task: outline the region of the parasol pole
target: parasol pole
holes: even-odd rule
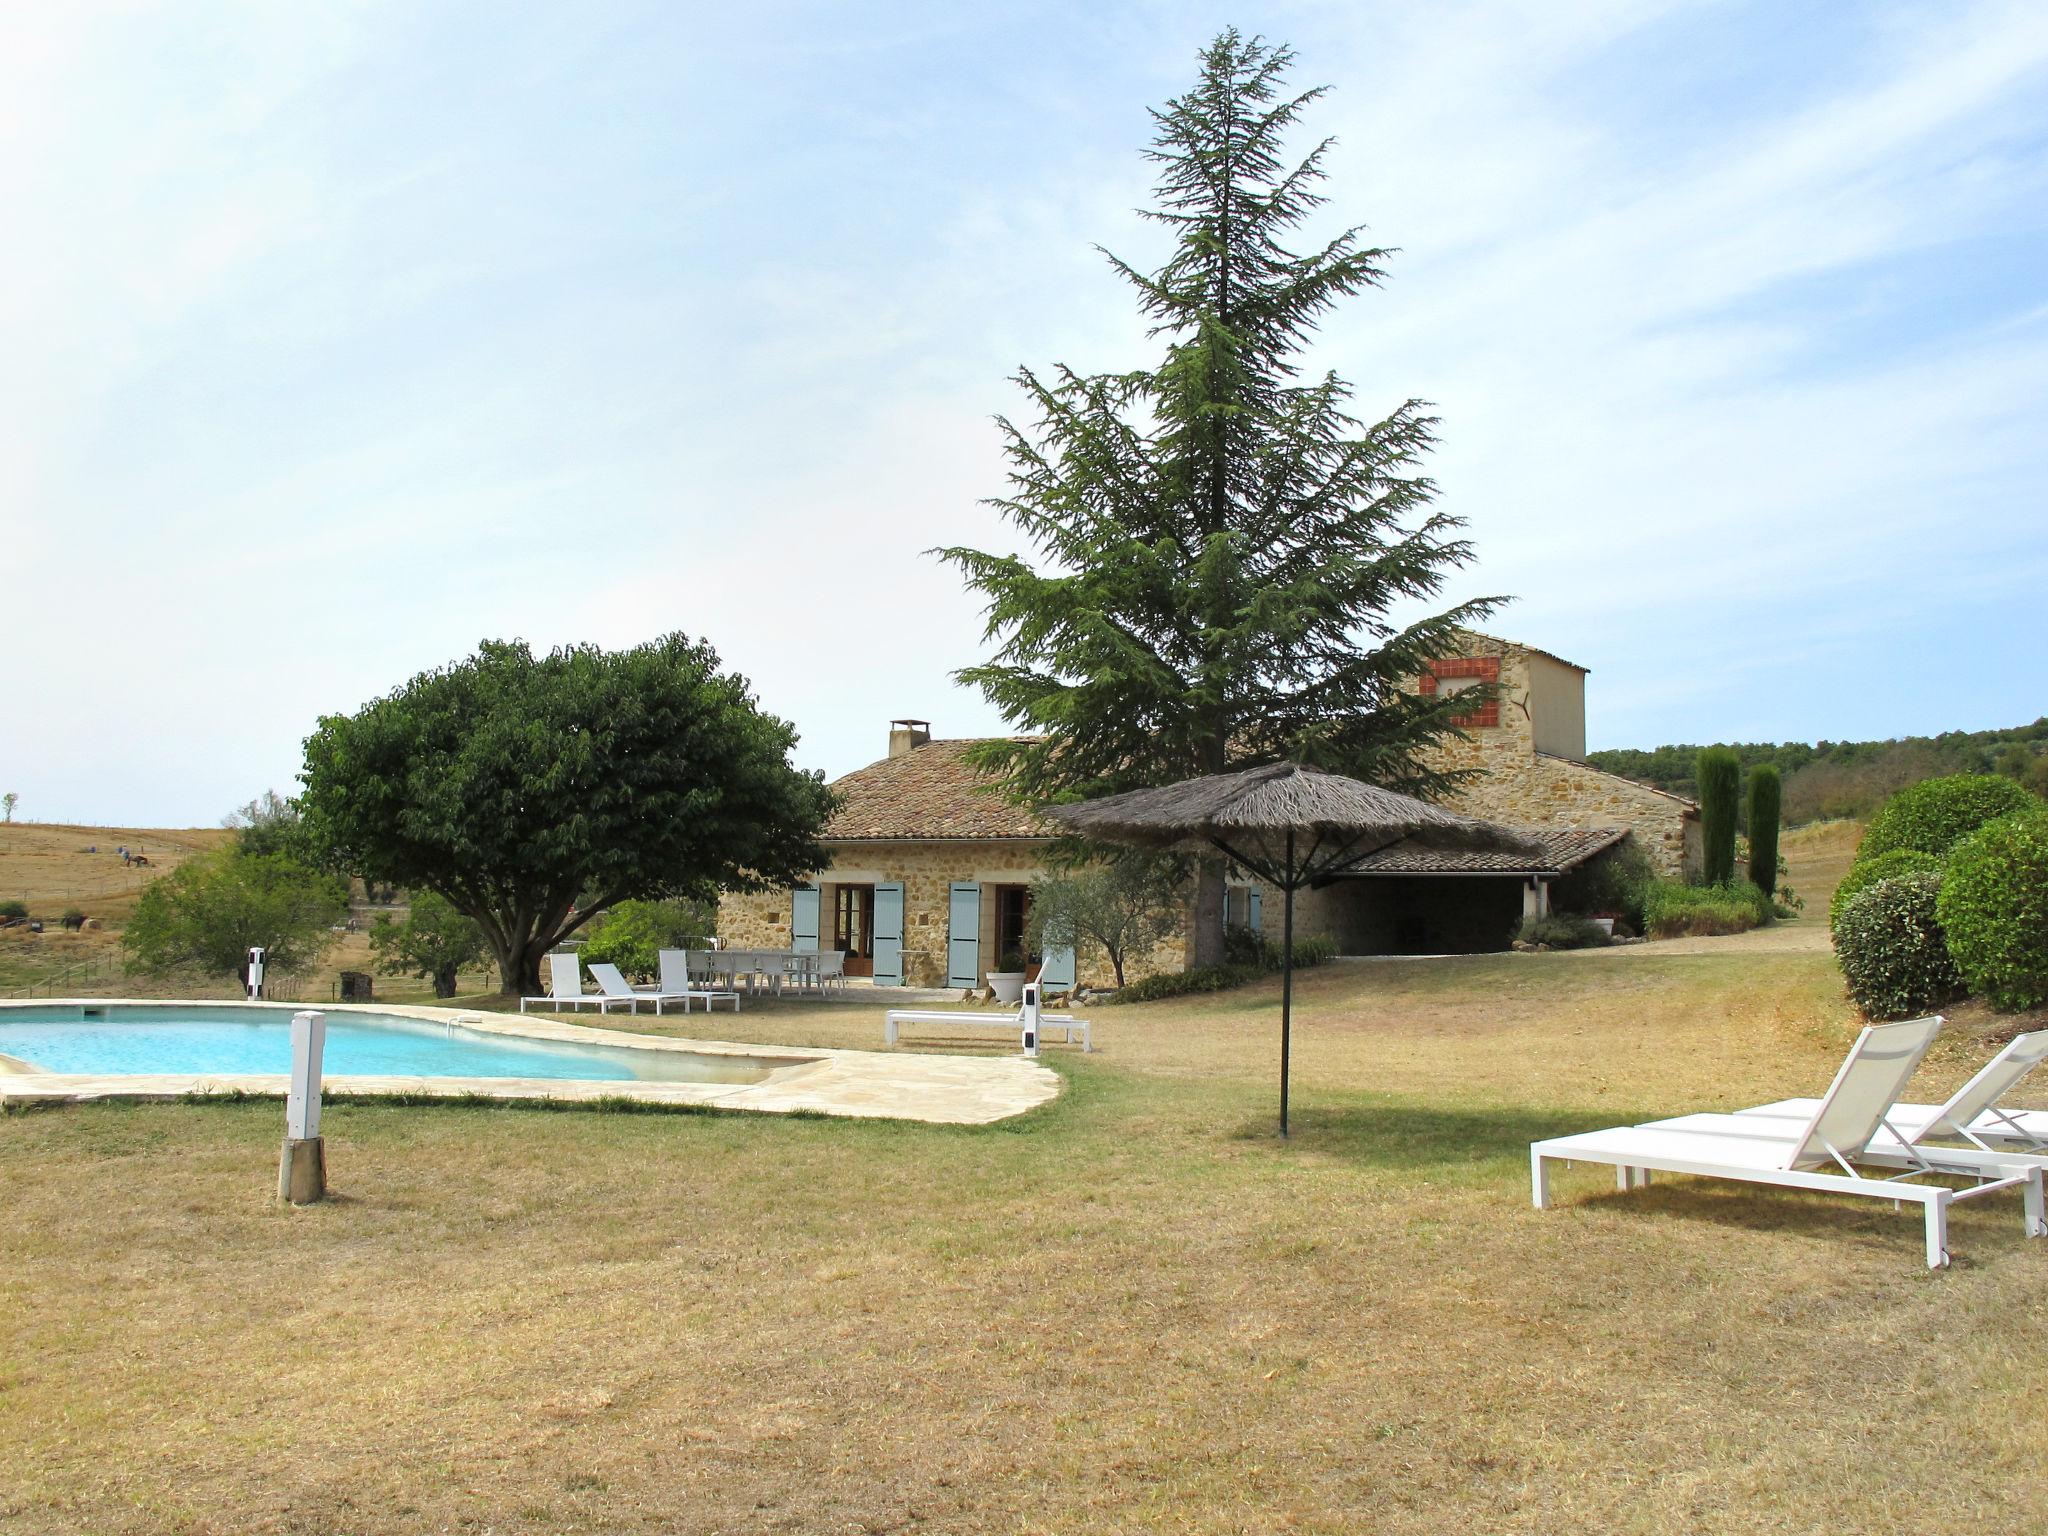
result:
[[[1286,833],[1286,860],[1284,868],[1283,973],[1280,1092],[1280,1132],[1283,1138],[1288,1137],[1288,1108],[1291,1043],[1291,991],[1295,882],[1294,860],[1295,838],[1292,828]]]

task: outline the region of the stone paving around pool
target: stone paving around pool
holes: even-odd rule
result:
[[[986,1124],[1025,1112],[1056,1097],[1061,1084],[1057,1074],[1020,1056],[986,1057],[779,1047],[643,1035],[552,1019],[422,1007],[329,1005],[317,1010],[330,1015],[356,1012],[412,1018],[489,1034],[590,1045],[747,1058],[772,1068],[765,1080],[740,1084],[497,1078],[333,1076],[324,1081],[329,1095],[392,1094],[576,1102],[616,1100],[779,1113],[798,1111],[951,1124]],[[21,1069],[26,1063],[0,1060],[0,1106],[118,1098],[152,1100],[239,1093],[283,1097],[288,1089],[285,1074],[57,1074]],[[39,1006],[104,1006],[124,999],[38,999]],[[235,1004],[195,1002],[193,1008],[221,1009]],[[161,1000],[138,1000],[156,1007],[177,1006]]]

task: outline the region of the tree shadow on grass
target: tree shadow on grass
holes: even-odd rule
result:
[[[1321,1103],[1292,1110],[1289,1137],[1283,1142],[1278,1134],[1277,1107],[1246,1118],[1231,1132],[1233,1139],[1268,1142],[1278,1149],[1336,1159],[1364,1168],[1407,1170],[1517,1164],[1526,1169],[1531,1142],[1613,1125],[1635,1124],[1669,1112],[1640,1106],[1595,1111],[1518,1106],[1439,1106],[1404,1100],[1334,1106]]]

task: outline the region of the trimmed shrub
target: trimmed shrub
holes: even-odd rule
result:
[[[1937,909],[1950,954],[1966,982],[2001,1011],[2027,1009],[2048,1002],[2048,807],[1995,820],[1954,846]]]
[[[1898,849],[1911,849],[1940,858],[1945,856],[1956,843],[1989,822],[2015,812],[2042,807],[2041,799],[2013,780],[1988,774],[1962,774],[1925,780],[1905,788],[1887,800],[1870,823],[1857,853],[1858,862]]]
[[[25,919],[30,915],[26,902],[16,899],[0,901],[0,921],[16,919]]]
[[[1278,945],[1266,939],[1259,930],[1243,925],[1232,924],[1225,927],[1222,965],[1257,969],[1263,967],[1270,955],[1277,965]]]
[[[1759,888],[1745,881],[1698,887],[1662,881],[1651,889],[1646,902],[1647,933],[1654,938],[1725,935],[1743,932],[1767,923],[1771,916],[1770,897]]]
[[[1734,855],[1741,773],[1740,757],[1729,747],[1710,747],[1700,753],[1695,767],[1700,799],[1705,885],[1716,886],[1732,882],[1735,872]]]
[[[1895,1019],[1921,1015],[1964,994],[1963,979],[1951,958],[1937,910],[1943,878],[1924,872],[1913,872],[1881,880],[1858,893],[1843,907],[1835,932],[1835,953],[1854,1001],[1873,1019]]]
[[[1914,849],[1894,849],[1888,852],[1855,862],[1844,876],[1830,901],[1829,922],[1832,931],[1848,901],[1865,889],[1881,880],[1911,873],[1942,874],[1943,866],[1941,859]]]
[[[1519,935],[1522,942],[1541,944],[1553,949],[1576,949],[1605,946],[1611,941],[1598,924],[1585,917],[1554,915],[1525,920]]]
[[[1782,779],[1776,765],[1764,764],[1752,769],[1748,788],[1749,880],[1769,894],[1779,889],[1779,839],[1782,799]]]

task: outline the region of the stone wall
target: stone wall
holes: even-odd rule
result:
[[[844,884],[903,883],[905,897],[903,955],[905,984],[915,987],[944,988],[948,980],[947,957],[951,885],[956,882],[987,884],[1028,884],[1044,875],[1041,842],[1024,838],[980,841],[852,842],[835,845],[833,864],[816,877],[819,883]],[[787,948],[791,942],[791,892],[782,890],[759,893],[726,893],[719,903],[719,935],[729,947]],[[1077,958],[1077,980],[1084,985],[1108,986],[1114,981],[1105,960],[1085,944]],[[1157,969],[1177,969],[1181,960],[1178,942],[1129,972],[1132,979]],[[987,966],[989,902],[984,901],[983,969]]]
[[[1533,704],[1539,701],[1532,680],[1532,664],[1542,661],[1521,648],[1475,635],[1468,639],[1468,654],[1497,654],[1500,662],[1499,724],[1468,727],[1468,739],[1447,741],[1436,752],[1436,763],[1450,769],[1477,768],[1484,774],[1446,802],[1452,809],[1508,824],[1589,828],[1628,827],[1661,874],[1674,879],[1698,863],[1698,823],[1695,807],[1680,798],[1595,768],[1582,761],[1539,751]]]

